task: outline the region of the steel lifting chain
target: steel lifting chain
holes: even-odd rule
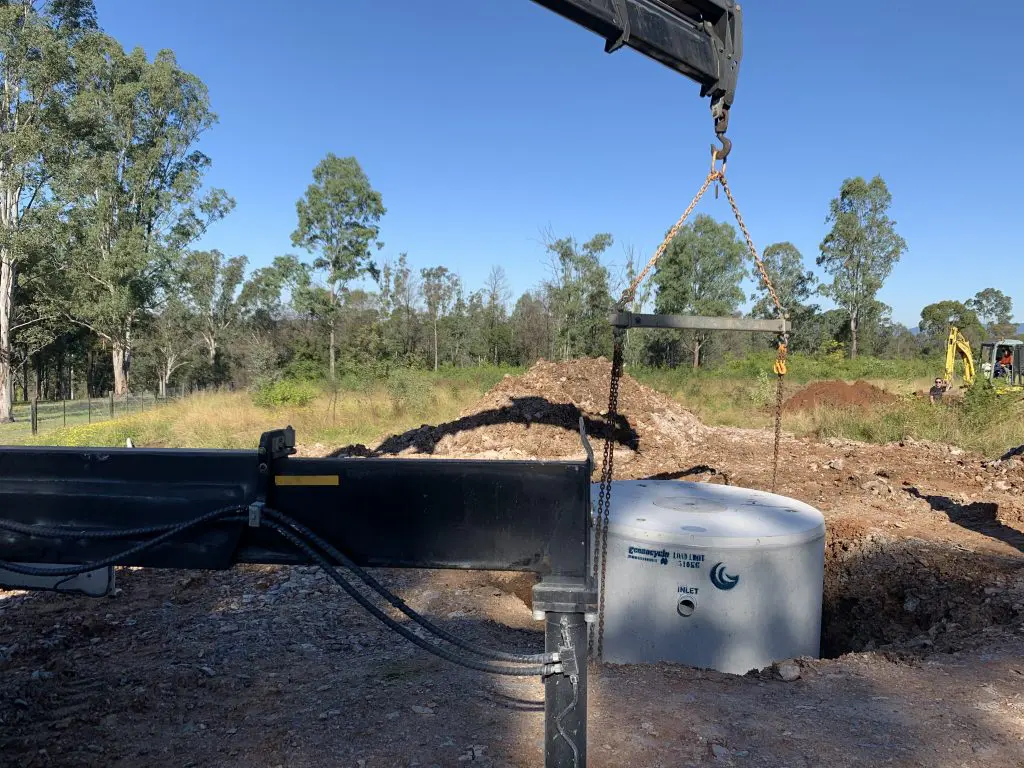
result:
[[[596,526],[592,560],[594,578],[600,580],[596,657],[600,660],[603,656],[603,645],[607,544],[611,499],[611,487],[614,471],[614,450],[615,434],[618,418],[618,399],[624,360],[625,329],[615,328],[607,414],[608,430],[604,446],[596,519]],[[716,183],[720,184],[725,193],[761,279],[775,306],[780,319],[785,319],[786,314],[772,282],[751,238],[725,176],[725,164],[717,169],[717,154],[713,150],[711,169],[692,201],[669,231],[649,261],[622,293],[616,305],[616,311],[625,311],[634,298],[638,288],[653,270],[709,188]],[[773,369],[777,377],[772,475],[772,491],[776,489],[781,433],[781,421],[783,390],[783,379],[787,371],[786,362],[788,334],[783,332],[780,337]]]
[[[772,368],[777,377],[774,420],[774,433],[771,490],[775,491],[777,487],[778,469],[781,437],[782,408],[784,393],[784,378],[787,372],[788,334],[784,329],[779,337],[776,360]],[[786,321],[786,312],[753,242],[725,176],[724,166],[718,180],[724,191],[763,283],[775,306],[778,317],[781,321]]]

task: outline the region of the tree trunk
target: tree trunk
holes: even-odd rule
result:
[[[171,374],[170,369],[170,363],[168,362],[161,368],[158,382],[159,397],[166,400],[167,394],[167,385]]]
[[[13,421],[12,407],[13,399],[13,383],[14,373],[12,369],[11,344],[11,325],[13,289],[15,277],[13,261],[9,249],[0,249],[0,423]]]
[[[114,381],[114,392],[115,396],[123,396],[127,391],[127,378],[124,366],[126,350],[125,345],[121,342],[117,341],[112,343],[112,358]]]
[[[698,339],[694,339],[692,361],[692,368],[695,370],[700,367],[700,354],[702,346],[702,342]]]
[[[335,381],[336,359],[336,334],[332,322],[332,326],[330,330],[329,349],[329,373],[331,382]]]
[[[214,368],[216,361],[216,356],[218,348],[216,338],[212,336],[207,336],[208,354],[208,359],[211,370]]]
[[[854,360],[857,356],[858,350],[858,314],[856,310],[852,310],[850,316],[850,327],[851,337],[850,358]]]
[[[437,320],[435,316],[433,325],[434,347],[434,372],[438,371],[439,366],[438,359],[438,343]]]

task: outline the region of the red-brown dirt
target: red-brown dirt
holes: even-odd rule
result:
[[[812,409],[819,407],[839,408],[846,407],[855,407],[868,408],[894,402],[898,399],[893,395],[864,381],[858,381],[850,385],[840,380],[813,382],[786,400],[783,406],[785,411],[792,411]]]

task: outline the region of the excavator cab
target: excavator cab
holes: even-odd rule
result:
[[[1018,391],[1024,388],[1024,342],[1013,339],[984,342],[981,346],[981,366],[984,374],[998,389],[1011,389]]]

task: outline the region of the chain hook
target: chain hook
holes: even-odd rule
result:
[[[732,143],[730,139],[726,137],[724,133],[716,132],[716,138],[721,143],[721,147],[717,147],[712,144],[711,147],[714,158],[720,160],[724,163],[731,151],[732,147]]]

